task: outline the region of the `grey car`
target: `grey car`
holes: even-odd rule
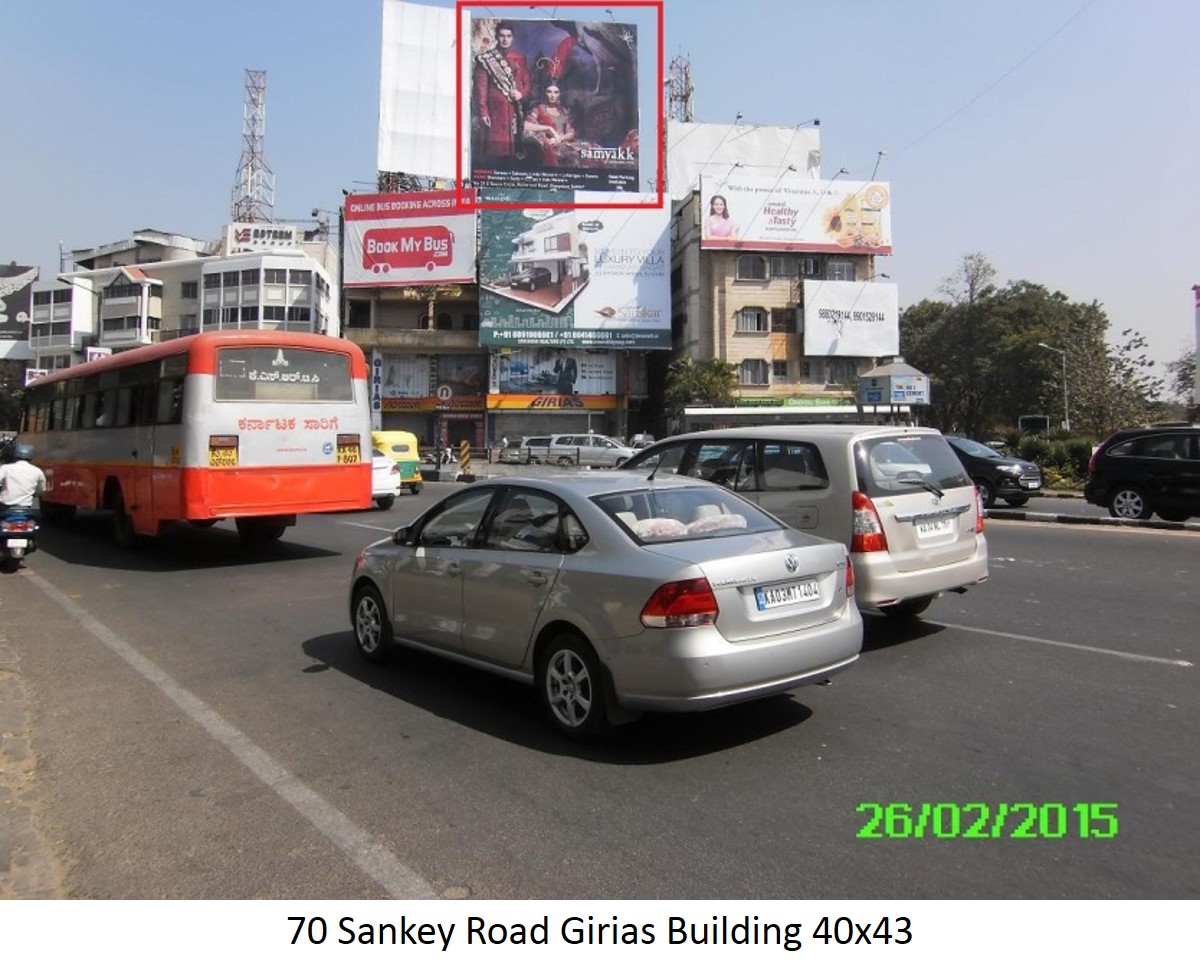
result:
[[[552,725],[569,736],[589,737],[647,710],[695,711],[762,697],[827,678],[855,663],[862,643],[862,621],[853,598],[854,576],[845,547],[795,530],[724,488],[687,478],[613,472],[495,479],[457,491],[395,534],[364,549],[355,563],[349,589],[349,612],[359,653],[368,660],[385,659],[400,643],[532,684]]]

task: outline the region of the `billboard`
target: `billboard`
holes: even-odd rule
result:
[[[492,355],[489,389],[490,394],[517,395],[616,395],[618,354],[612,351],[579,349],[562,347],[522,347],[503,350]]]
[[[719,177],[704,173],[700,180],[702,234],[700,247],[711,249],[768,249],[774,251],[813,251],[887,255],[892,253],[890,199],[890,185],[884,181],[817,181],[785,171],[775,176],[754,177],[734,168]]]
[[[455,191],[427,191],[410,193],[348,195],[344,215],[344,284],[345,288],[460,282],[472,282],[475,277],[475,216],[471,194],[463,190],[466,200],[457,204]]]
[[[894,283],[848,282],[821,280],[803,280],[803,297],[804,352],[806,356],[850,356],[871,357],[894,356],[899,353],[898,289]]]
[[[639,125],[637,71],[638,28],[632,24],[559,20],[506,19],[470,16],[469,43],[465,45],[464,86],[471,110],[463,116],[463,143],[470,146],[470,175],[475,187],[508,187],[550,190],[639,190]]]
[[[456,67],[458,59],[454,56],[457,28],[454,10],[392,0],[383,0],[377,169],[445,178],[454,178],[457,166],[457,128]]]
[[[0,341],[28,341],[31,306],[32,285],[39,275],[38,266],[0,265]]]
[[[667,121],[667,160],[668,188],[672,199],[681,200],[697,189],[702,172],[724,174],[743,167],[742,176],[749,172],[777,174],[785,170],[815,180],[820,179],[820,130],[817,124],[792,127],[777,127],[737,123],[733,125],[673,120]]]
[[[608,347],[670,349],[669,211],[665,206],[648,210],[623,208],[615,202],[617,195],[554,192],[553,203],[562,203],[562,209],[542,206],[550,191],[492,190],[486,198],[510,203],[529,202],[531,207],[482,210],[479,219],[480,344],[488,346]],[[572,205],[578,203],[614,206],[574,210]]]

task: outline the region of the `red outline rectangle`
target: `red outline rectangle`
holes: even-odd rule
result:
[[[657,94],[657,116],[660,121],[656,141],[656,198],[654,202],[624,204],[612,203],[576,203],[573,209],[611,209],[656,210],[662,209],[665,201],[664,180],[664,141],[661,126],[665,125],[663,84],[664,72],[664,0],[607,0],[603,3],[580,0],[568,0],[555,6],[559,8],[649,7],[656,9],[657,49],[657,69],[655,79]],[[486,202],[479,200],[479,188],[472,188],[476,195],[472,203],[464,199],[462,164],[462,118],[464,98],[462,64],[456,66],[455,196],[458,206],[477,209],[516,210],[528,208],[547,208],[563,210],[563,202]],[[462,13],[467,8],[487,8],[500,7],[532,9],[528,3],[520,0],[496,0],[490,3],[456,0],[456,51],[461,59],[463,50]],[[635,196],[643,196],[643,192],[623,192]]]

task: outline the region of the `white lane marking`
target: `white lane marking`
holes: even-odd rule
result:
[[[384,526],[380,526],[348,521],[339,521],[344,525],[370,529],[376,531],[385,532],[392,529],[391,525]]]
[[[34,572],[26,568],[24,574],[73,619],[153,685],[244,765],[259,779],[307,820],[368,876],[395,899],[433,899],[439,897],[430,884],[401,862],[388,850],[322,796],[309,788],[285,767],[199,698],[189,692],[165,672]]]
[[[1164,658],[1151,656],[1032,636],[986,629],[930,620],[923,620],[930,625],[976,633],[1002,638],[1034,642],[1064,648],[1102,654],[1140,662],[1148,662],[1180,667],[1191,667],[1195,665],[1191,661]]]

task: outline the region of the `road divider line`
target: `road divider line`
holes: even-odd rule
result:
[[[971,632],[1001,638],[1034,642],[1057,647],[1107,655],[1139,662],[1147,662],[1179,667],[1193,667],[1193,663],[1186,660],[1165,658],[1127,652],[1021,634],[1012,633],[931,620],[922,620],[930,625],[944,628]]]
[[[341,851],[363,872],[395,899],[431,899],[439,897],[430,885],[326,799],[311,789],[234,725],[227,721],[204,701],[187,690],[164,671],[36,573],[26,568],[22,576],[35,584],[72,619],[113,652],[171,701]]]

